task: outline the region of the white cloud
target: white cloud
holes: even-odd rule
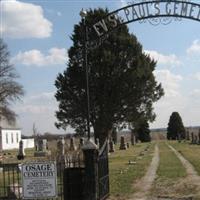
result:
[[[187,49],[187,54],[192,55],[200,55],[200,40],[197,40],[193,41],[192,45]]]
[[[170,67],[179,66],[181,65],[181,62],[176,55],[173,54],[167,55],[160,54],[159,52],[152,50],[145,50],[144,52],[147,54],[149,54],[151,58],[158,62],[158,64],[170,66]]]
[[[42,93],[25,96],[23,102],[21,103],[16,104],[14,109],[19,116],[18,121],[22,129],[23,134],[28,135],[32,134],[32,131],[33,123],[35,123],[38,130],[42,133],[47,132],[62,133],[65,131],[61,130],[57,130],[54,124],[56,121],[55,112],[58,108],[58,104],[55,98],[54,97],[54,91],[50,92],[42,92]],[[70,133],[73,130],[69,129]]]
[[[120,0],[120,4],[122,4],[119,6],[124,7],[128,5],[126,0]]]
[[[58,11],[57,14],[57,16],[62,16],[62,13]]]
[[[187,104],[184,109],[183,111],[185,120],[187,124],[185,125],[189,126],[194,125],[199,125],[200,109],[200,100],[199,102],[200,96],[200,89],[193,89],[187,96]]]
[[[183,94],[182,96],[181,87],[181,82],[184,78],[182,76],[173,74],[171,71],[164,69],[166,70],[157,70],[154,72],[157,81],[162,83],[162,87],[163,87],[165,94],[159,101],[155,103],[154,108],[155,106],[155,112],[157,116],[156,121],[150,125],[153,128],[163,127],[167,127],[167,126],[171,113],[175,111],[179,112],[182,115],[184,109],[187,103],[187,99]]]
[[[200,93],[200,89],[194,89],[190,94],[191,97],[197,98],[197,99],[199,103]]]
[[[18,112],[23,113],[36,114],[40,114],[38,115],[48,113],[52,110],[50,107],[42,105],[24,105],[24,106],[17,109]]]
[[[162,83],[162,87],[164,88],[166,98],[167,97],[177,97],[175,96],[179,95],[180,82],[183,80],[182,76],[173,74],[168,70],[155,70],[154,75],[155,73],[156,79],[157,81]]]
[[[23,105],[19,106],[16,108],[18,112],[22,113],[39,114],[44,114],[48,112],[48,113],[53,111],[56,109],[57,103],[55,97],[54,98],[55,91],[51,91],[53,92],[44,92],[37,94],[26,96],[25,96],[23,101]]]
[[[200,81],[200,72],[197,72],[194,76],[194,78]]]
[[[165,92],[165,96],[161,98],[158,102],[156,102],[154,106],[157,117],[155,122],[151,124],[151,127],[154,128],[163,127],[167,127],[170,115],[175,111],[179,112],[183,120],[185,126],[198,125],[199,125],[200,107],[200,100],[199,102],[200,94],[200,89],[198,88],[191,90],[185,90],[182,86],[181,88],[183,78],[182,76],[173,74],[173,73],[168,70],[156,70],[154,73],[158,82],[161,82]]]
[[[55,9],[43,8],[46,10],[44,11],[51,15],[60,17],[61,15],[62,17],[62,12],[54,10]]]
[[[61,49],[54,47],[49,50],[47,55],[45,55],[40,51],[36,49],[31,50],[23,52],[19,52],[19,53],[11,59],[12,63],[20,63],[24,65],[30,66],[31,65],[39,66],[58,65],[64,65],[67,61],[67,53],[66,49],[62,48]]]
[[[55,91],[51,92],[44,92],[40,94],[31,96],[29,99],[34,100],[40,100],[38,101],[45,100],[53,100],[54,99]]]
[[[5,1],[5,0],[1,2],[2,10],[1,8],[2,14],[1,13],[2,18],[2,25],[0,30],[1,34],[2,34],[8,37],[15,38],[43,38],[50,37],[52,32],[52,23],[44,17],[44,15],[42,7],[31,3],[27,3],[14,0]]]

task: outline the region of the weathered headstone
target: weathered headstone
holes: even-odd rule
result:
[[[120,141],[120,148],[118,149],[122,150],[126,150],[126,147],[125,140],[124,136],[121,136]]]
[[[77,148],[75,144],[74,138],[72,136],[70,139],[70,145],[69,150],[71,151],[75,151]]]
[[[129,143],[128,142],[126,146],[127,146],[128,149],[129,147]]]
[[[81,149],[84,144],[84,139],[82,138],[80,138],[79,143],[79,149]]]
[[[134,145],[136,144],[136,138],[134,133],[131,133],[131,144]]]
[[[42,152],[46,150],[45,146],[47,145],[45,145],[46,141],[44,140],[39,140],[38,143],[38,151],[41,151]]]
[[[56,158],[57,164],[58,173],[62,173],[61,172],[65,167],[66,162],[65,151],[65,141],[63,137],[62,139],[58,140],[57,145],[57,154]]]
[[[109,143],[109,152],[111,153],[115,151],[114,147],[114,143],[113,140],[110,140]]]
[[[186,140],[190,140],[190,138],[189,131],[186,131]]]
[[[23,143],[22,139],[19,143],[19,151],[17,157],[18,160],[23,160],[25,158],[25,154],[23,144]]]
[[[196,134],[194,137],[194,144],[198,144],[198,136]]]
[[[58,155],[64,156],[65,154],[65,141],[63,137],[62,139],[58,140],[57,145],[57,151]]]
[[[198,143],[200,146],[200,130],[199,128],[198,137]]]
[[[38,140],[36,139],[34,140],[35,152],[38,151]]]
[[[181,135],[182,134],[178,133],[178,142],[181,143]]]
[[[194,133],[192,131],[191,136],[191,144],[195,144]]]
[[[37,157],[41,157],[49,155],[51,152],[49,151],[47,151],[47,140],[45,139],[38,139],[36,142],[36,149],[35,147],[36,151],[34,152],[34,156]]]

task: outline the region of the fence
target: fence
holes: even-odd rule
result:
[[[105,142],[101,149],[99,153],[98,171],[98,179],[99,191],[99,195],[98,195],[100,200],[103,200],[107,198],[109,194],[109,175],[108,158],[108,146],[107,142]]]
[[[107,140],[104,144],[100,150],[98,150],[96,145],[88,140],[85,150],[83,147],[84,160],[82,155],[78,154],[64,156],[59,158],[56,163],[57,167],[57,197],[50,200],[104,200],[108,197],[109,193],[109,183],[108,160],[108,151]],[[0,164],[0,200],[22,200],[22,184],[21,169],[20,164],[16,163],[12,164]],[[45,200],[48,198],[40,199],[41,200]]]
[[[21,200],[22,198],[22,183],[21,172],[21,168],[20,164],[16,163],[11,163],[13,164],[0,164],[0,200]],[[73,157],[67,156],[69,157],[66,157],[65,161],[59,162],[56,163],[57,167],[57,197],[55,198],[50,199],[53,200],[64,200],[64,192],[63,187],[64,189],[63,182],[64,168],[73,169],[80,168],[84,166],[84,163],[82,158],[78,156],[77,157]],[[69,178],[66,182],[70,183],[74,181]],[[46,199],[41,199],[44,200]]]

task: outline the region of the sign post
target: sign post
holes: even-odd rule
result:
[[[49,162],[42,162],[28,163],[22,164],[22,195],[23,199],[27,199],[54,198],[57,196],[57,175],[56,164],[57,163],[48,161]]]

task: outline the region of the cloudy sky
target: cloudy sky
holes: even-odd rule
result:
[[[80,10],[89,8],[106,7],[113,11],[123,6],[127,5],[128,1],[123,0],[101,0],[59,1],[55,0],[43,1],[38,0],[32,1],[1,0],[1,17],[0,32],[1,36],[7,44],[11,55],[11,61],[15,66],[20,76],[19,82],[23,85],[26,92],[22,102],[16,103],[13,108],[19,116],[18,123],[22,130],[23,134],[27,135],[32,134],[33,123],[35,123],[38,130],[42,133],[48,131],[56,133],[60,133],[65,131],[58,130],[54,127],[55,117],[55,111],[57,108],[57,104],[54,98],[55,91],[54,82],[58,73],[63,71],[66,67],[67,59],[67,50],[72,44],[70,37],[73,30],[73,26],[81,20],[79,14]],[[154,26],[147,22],[143,23],[136,22],[128,25],[131,33],[135,34],[143,46],[144,51],[149,54],[158,61],[157,67],[154,73],[158,82],[161,82],[165,91],[165,95],[159,102],[154,105],[157,116],[156,121],[150,126],[153,128],[167,127],[170,114],[174,111],[178,111],[182,117],[185,126],[191,126],[200,125],[200,27],[200,23],[190,20],[184,20],[180,21],[174,21],[168,25],[164,25]]]

